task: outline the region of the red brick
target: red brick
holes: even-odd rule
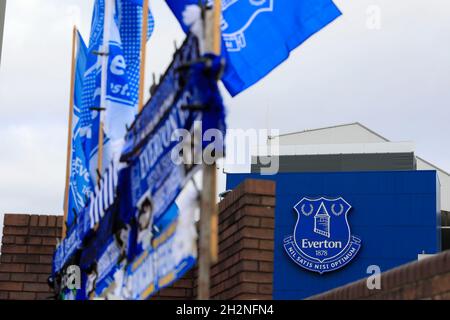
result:
[[[29,221],[30,217],[29,215],[19,214],[5,214],[4,219],[4,225],[7,226],[28,226]]]
[[[36,294],[32,292],[10,292],[9,295],[9,299],[14,300],[34,300],[36,296]]]
[[[55,249],[53,246],[28,246],[28,253],[33,254],[48,254],[50,255],[54,253]]]
[[[51,265],[41,264],[29,264],[31,265],[26,265],[26,269],[25,267],[26,272],[39,273],[48,274],[48,276],[51,272]]]
[[[37,282],[40,283],[48,283],[49,274],[37,274]]]
[[[37,292],[35,296],[35,299],[38,300],[55,300],[54,293],[52,292]]]
[[[243,260],[233,266],[229,269],[230,275],[231,276],[237,273],[240,273],[250,271],[258,271],[258,263],[257,261],[253,261]]]
[[[250,249],[254,249],[258,248],[259,244],[259,240],[257,239],[255,239],[245,238],[241,240],[237,243],[241,246],[238,247],[243,249],[246,248]]]
[[[28,227],[24,227],[20,226],[18,227],[14,226],[4,225],[3,232],[4,235],[27,235],[28,233]]]
[[[255,195],[246,194],[240,199],[239,200],[239,205],[240,207],[249,206],[261,206],[261,196]]]
[[[7,245],[3,245],[1,249],[2,251],[2,253],[10,253],[15,254],[26,253],[26,246],[18,245],[13,245],[9,244]]]
[[[263,294],[272,295],[273,291],[272,286],[272,284],[258,284],[258,293]]]
[[[14,243],[16,244],[23,245],[21,244],[26,244],[28,240],[28,237],[26,236],[16,236],[14,237],[15,239]]]
[[[450,300],[450,291],[449,291],[445,293],[443,293],[433,297],[432,299],[435,300]]]
[[[24,283],[23,285],[23,289],[24,291],[35,292],[49,292],[50,290],[49,286],[47,284],[39,283]]]
[[[62,216],[58,216],[57,221],[57,227],[62,228],[63,222],[63,218]]]
[[[16,243],[15,238],[17,237],[13,236],[5,236],[7,235],[3,236],[2,240],[2,244],[12,244]]]
[[[13,262],[18,263],[23,263],[27,264],[31,263],[39,263],[39,259],[40,260],[38,255],[22,254],[24,255],[17,255],[13,258]]]
[[[274,218],[261,218],[261,227],[265,228],[269,228],[274,229]]]
[[[235,243],[233,237],[229,237],[226,239],[221,239],[221,237],[219,237],[219,251],[222,252],[227,250],[227,248],[228,248]]]
[[[0,272],[24,272],[25,270],[25,265],[23,264],[19,264],[10,263],[6,264],[0,264]]]
[[[239,294],[250,293],[256,294],[258,289],[257,284],[255,283],[241,283],[231,289],[228,293],[229,297],[228,299],[232,299],[237,297]]]
[[[43,227],[47,227],[47,218],[49,217],[42,215],[40,216],[39,217],[38,226]]]
[[[53,259],[52,255],[39,255],[39,262],[45,264],[52,264]]]
[[[431,279],[432,294],[434,295],[444,293],[450,291],[450,273],[445,274],[447,275],[437,276]]]
[[[259,240],[259,248],[265,250],[274,250],[274,241],[272,240]]]
[[[267,195],[275,195],[275,186],[276,186],[275,182],[268,180],[264,180],[248,179],[244,181],[243,189],[244,187],[244,193],[248,194]]]
[[[232,299],[234,300],[271,300],[273,296],[269,295],[258,294],[254,293],[256,294],[240,294],[237,296]]]
[[[257,239],[266,239],[270,240],[274,239],[274,231],[270,229],[264,228],[263,228],[244,227],[241,232],[242,232],[243,236],[246,237]]]
[[[443,265],[450,255],[448,251],[422,261],[411,263],[405,266],[401,266],[382,274],[382,290],[366,290],[364,280],[353,283],[310,298],[312,299],[386,299],[393,300],[440,299],[446,296],[450,289],[450,272],[446,271],[446,266]]]
[[[246,226],[253,227],[259,227],[260,225],[260,219],[259,217],[245,216],[243,218],[239,220],[238,225],[238,229],[240,229]]]
[[[0,282],[0,291],[22,291],[23,285],[21,284],[23,283],[7,281],[9,282]]]
[[[8,273],[0,273],[0,281],[6,281],[10,280],[10,274]]]
[[[220,236],[221,239],[225,239],[232,235],[236,232],[237,232],[237,225],[235,224],[233,224],[221,233]]]
[[[262,217],[274,217],[274,208],[267,207],[251,206],[247,205],[249,206],[245,206],[243,210],[245,215],[255,216]]]
[[[261,205],[270,207],[274,207],[276,203],[276,199],[273,197],[262,197],[261,200]]]
[[[248,272],[242,272],[240,275],[240,279],[242,282],[246,282],[265,283],[272,283],[272,273],[256,272],[252,272],[246,271]]]
[[[42,243],[43,245],[47,245],[56,246],[57,242],[57,241],[56,237],[48,238],[50,237],[42,237],[44,238],[40,238],[42,239]]]
[[[259,266],[259,271],[266,272],[273,272],[273,264],[272,262],[268,262],[260,261],[258,262]]]
[[[34,244],[38,245],[41,244],[41,238],[39,237],[21,236],[16,236],[16,243],[19,244]]]
[[[8,300],[9,297],[8,292],[0,292],[0,300]]]
[[[12,281],[23,282],[36,282],[38,278],[36,274],[28,273],[12,273],[11,275],[11,279]]]
[[[39,216],[37,215],[32,215],[30,218],[30,226],[38,226],[39,218]]]
[[[0,255],[0,262],[3,263],[9,263],[13,262],[13,260],[14,254],[8,254],[4,253]]]
[[[56,236],[56,229],[52,228],[42,227],[30,227],[29,235],[42,236],[46,236],[51,237]]]
[[[229,278],[229,277],[235,273],[235,266],[234,266],[228,270],[226,270],[217,274],[212,277],[211,282],[211,283],[213,286],[223,282]]]
[[[183,279],[180,279],[173,284],[173,287],[180,288],[191,288],[193,284],[192,283],[192,279],[187,279],[181,278]]]
[[[50,227],[56,227],[56,216],[48,216],[47,226]]]
[[[272,262],[273,260],[273,253],[274,252],[251,249],[243,249],[239,254],[240,259],[254,260],[261,261],[268,261]]]

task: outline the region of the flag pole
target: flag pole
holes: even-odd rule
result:
[[[142,110],[144,105],[144,97],[145,79],[146,57],[146,46],[147,42],[148,22],[149,0],[143,0],[143,9],[141,37],[140,58],[141,59],[140,66],[139,95],[138,106],[138,110],[139,114]]]
[[[101,177],[103,166],[103,160],[104,138],[104,128],[103,113],[106,109],[107,81],[108,64],[109,54],[109,45],[110,25],[112,13],[112,5],[114,2],[110,0],[105,0],[104,15],[103,37],[102,52],[101,91],[101,99],[99,111],[99,121],[98,144],[97,161],[98,177],[97,182],[101,181]]]
[[[216,198],[216,187],[217,183],[216,170],[216,164],[203,164],[203,170],[201,204],[199,251],[198,300],[205,300],[210,299],[211,273],[211,264],[218,262],[218,212]],[[206,52],[211,52],[217,55],[221,55],[221,31],[220,27],[221,21],[221,0],[214,0],[214,5],[213,10],[206,11],[205,32],[205,46]]]
[[[64,214],[62,228],[62,238],[65,238],[67,232],[66,223],[68,215],[69,184],[70,182],[70,173],[72,149],[72,137],[74,101],[75,73],[76,61],[77,41],[76,43],[77,34],[77,30],[76,26],[73,26],[72,35],[72,43],[71,66],[71,74],[69,106],[68,129],[67,142],[66,165],[66,178],[65,183],[64,206]]]

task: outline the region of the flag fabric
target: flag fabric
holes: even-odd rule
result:
[[[281,63],[289,57],[290,52],[296,48],[317,32],[341,15],[340,11],[331,0],[222,0],[222,20],[221,24],[223,48],[223,55],[226,59],[227,65],[222,80],[229,93],[234,96],[248,88],[264,77]],[[186,32],[188,27],[183,20],[183,14],[188,7],[198,4],[199,0],[166,0],[169,6]],[[211,4],[213,0],[202,0]]]
[[[88,55],[88,50],[80,34],[76,34],[76,45],[77,51],[76,58],[74,90],[74,101],[71,140],[72,149],[70,156],[70,172],[68,190],[65,191],[68,192],[67,215],[67,225],[72,226],[75,220],[75,213],[79,213],[86,205],[86,201],[91,195],[93,187],[86,155],[85,152],[85,137],[80,120],[83,112],[82,97],[84,78],[84,73]]]
[[[116,194],[117,185],[118,177],[117,178],[118,172],[114,161],[112,161],[106,170],[102,178],[96,186],[95,190],[92,194],[90,199],[89,216],[90,226],[92,230],[96,224],[98,224],[105,214],[108,209],[112,206],[115,200]]]
[[[112,160],[113,152],[120,152],[120,140],[125,135],[126,125],[130,125],[133,120],[137,110],[140,66],[140,50],[142,23],[142,4],[135,0],[95,0],[89,47],[89,55],[85,75],[86,84],[83,96],[84,113],[82,119],[88,141],[86,145],[89,158],[91,176],[95,177],[97,166],[98,141],[100,122],[100,108],[106,108],[102,116],[105,137],[104,142],[103,163],[108,163]],[[106,85],[102,102],[102,61],[105,53],[107,54],[106,73]],[[148,39],[152,33],[154,26],[153,16],[149,10],[149,20],[147,33]],[[107,36],[107,49],[103,48],[103,35]],[[105,16],[105,1],[108,1],[108,16]],[[107,26],[106,33],[103,27]]]

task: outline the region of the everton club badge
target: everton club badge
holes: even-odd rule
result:
[[[350,228],[347,215],[351,208],[351,205],[341,197],[333,199],[323,197],[312,199],[305,197],[296,204],[294,208],[298,216],[293,235],[289,236],[284,239],[284,248],[291,259],[300,266],[308,270],[322,274],[326,272],[334,271],[347,265],[357,254],[361,246],[361,241],[358,237],[351,234]]]

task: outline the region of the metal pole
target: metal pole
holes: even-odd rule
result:
[[[211,264],[217,262],[218,258],[218,218],[216,198],[216,166],[214,162],[212,165],[206,164],[203,165],[203,177],[201,203],[200,230],[199,249],[199,265],[198,288],[198,300],[204,300],[210,299],[210,292]],[[220,56],[221,44],[221,33],[220,29],[221,11],[221,0],[215,0],[213,10],[206,11],[205,51],[214,53]]]

